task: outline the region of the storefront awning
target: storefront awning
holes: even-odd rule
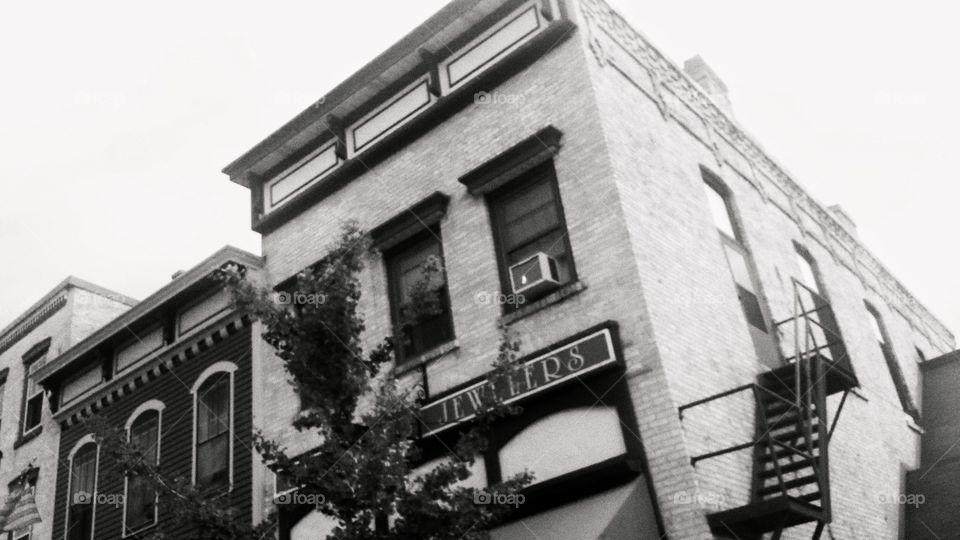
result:
[[[655,514],[645,479],[642,475],[636,481],[578,501],[509,523],[490,531],[492,540],[533,540],[547,538],[555,540],[616,539],[623,538],[654,539],[659,537]]]
[[[32,486],[27,486],[12,490],[5,500],[3,506],[0,510],[0,532],[10,532],[25,528],[41,521],[34,495],[34,490]]]

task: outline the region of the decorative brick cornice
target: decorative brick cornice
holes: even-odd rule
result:
[[[0,353],[4,352],[66,305],[67,301],[65,293],[51,300],[37,309],[37,310],[17,326],[10,329],[8,333],[0,337]]]
[[[674,119],[704,143],[717,158],[718,163],[728,162],[768,200],[772,199],[768,183],[781,192],[787,199],[785,211],[796,223],[804,235],[823,235],[821,242],[837,261],[849,267],[863,282],[865,287],[876,290],[893,309],[900,311],[918,331],[941,342],[948,336],[952,346],[953,334],[895,278],[886,267],[831,215],[827,209],[814,199],[749,135],[671,61],[602,0],[579,0],[589,46],[600,66],[613,66],[654,102],[666,120]],[[633,60],[634,66],[621,65],[626,57]],[[865,273],[874,277],[877,287],[867,281]],[[804,218],[818,226],[811,231]],[[642,75],[635,78],[631,73]]]

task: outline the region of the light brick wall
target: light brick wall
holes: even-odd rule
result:
[[[634,79],[628,66],[596,60],[590,41],[597,31],[581,27],[581,35],[613,165],[650,320],[675,406],[751,382],[764,367],[756,357],[709,212],[699,168],[701,164],[718,174],[731,190],[734,204],[774,320],[792,316],[791,277],[798,275],[794,241],[807,247],[817,262],[826,293],[830,298],[863,389],[848,399],[831,446],[831,475],[834,515],[833,531],[837,538],[897,538],[901,524],[901,508],[880,502],[882,497],[900,493],[904,468],[916,467],[919,436],[901,408],[887,366],[871,332],[863,300],[869,300],[880,312],[915,401],[920,388],[914,346],[943,352],[954,340],[948,332],[929,332],[923,320],[909,319],[891,305],[890,294],[868,273],[857,274],[833,258],[832,243],[824,238],[822,228],[807,221],[799,226],[792,202],[769,179],[757,174],[761,190],[743,176],[759,169],[749,164],[744,174],[742,156],[731,156],[721,144],[714,149],[701,121],[672,94],[663,97],[668,114],[657,104],[656,91],[643,86],[642,71]],[[752,400],[729,398],[690,413],[683,423],[687,456],[721,448],[731,443],[749,441],[753,436]],[[749,496],[750,456],[747,450],[741,459],[727,458],[717,463],[700,462],[695,470],[700,499],[708,512],[717,501],[726,509],[743,504]],[[671,537],[693,538],[677,502],[666,496],[655,473],[660,503]],[[670,448],[654,448],[644,432],[651,461]],[[789,537],[810,537],[811,527],[791,529]],[[829,408],[834,413],[838,398],[832,397]],[[600,47],[616,46],[606,40]]]
[[[483,199],[469,195],[456,178],[551,123],[563,132],[563,147],[554,161],[578,274],[586,288],[578,294],[515,323],[523,353],[539,349],[606,320],[618,320],[637,408],[641,411],[641,432],[659,440],[655,447],[670,447],[659,467],[664,485],[687,486],[692,478],[681,468],[683,443],[673,404],[665,397],[666,382],[657,359],[637,277],[636,264],[629,256],[629,237],[616,201],[617,196],[580,44],[567,39],[531,67],[496,88],[498,93],[519,97],[500,105],[471,105],[373,168],[370,172],[264,237],[263,246],[269,278],[274,284],[320,258],[346,219],[357,219],[364,228],[376,226],[438,189],[452,197],[441,226],[458,350],[428,365],[429,388],[435,394],[486,372],[496,355],[498,306],[476,302],[477,294],[501,292],[488,213]],[[266,398],[261,424],[293,449],[307,448],[288,427],[297,404],[287,385],[270,385],[284,376],[265,366]],[[390,324],[384,265],[373,255],[362,278],[366,293],[360,303],[366,315],[370,343],[386,335]]]
[[[51,337],[51,344],[46,357],[48,362],[80,341],[107,322],[129,308],[127,304],[80,288],[69,286],[62,293],[68,299],[64,306],[0,355],[0,368],[9,367],[10,371],[2,395],[2,421],[0,425],[0,450],[4,453],[0,464],[0,493],[6,494],[7,484],[32,464],[40,468],[36,492],[37,506],[43,521],[33,526],[33,539],[51,539],[51,528],[54,506],[60,427],[52,418],[48,403],[44,404],[41,434],[14,449],[19,436],[23,401],[23,389],[25,370],[22,357],[32,347],[46,338]]]
[[[555,164],[574,257],[584,291],[516,323],[524,352],[538,349],[609,318],[620,322],[629,383],[661,513],[670,538],[711,538],[705,512],[746,503],[749,496],[751,457],[746,453],[690,467],[690,456],[753,437],[753,403],[747,394],[694,411],[681,424],[677,406],[751,381],[765,368],[756,355],[707,206],[698,166],[707,165],[730,186],[774,321],[791,316],[790,277],[797,274],[793,242],[803,243],[815,257],[864,389],[848,400],[831,448],[836,538],[896,538],[899,509],[878,503],[878,495],[899,491],[903,467],[915,466],[917,437],[900,408],[887,368],[871,336],[863,303],[866,298],[880,309],[909,383],[915,392],[918,382],[912,344],[917,343],[930,352],[947,350],[953,337],[924,321],[905,318],[911,309],[890,309],[887,290],[867,273],[855,271],[827,251],[837,249],[813,223],[798,224],[790,199],[768,179],[747,181],[743,159],[717,163],[724,151],[704,144],[703,127],[689,124],[693,111],[674,112],[688,124],[666,117],[654,99],[620,71],[597,62],[589,43],[594,36],[572,0],[566,7],[581,27],[542,59],[495,89],[514,98],[507,103],[468,106],[343,188],[288,221],[262,238],[269,282],[279,282],[322,257],[346,220],[357,220],[362,228],[375,227],[438,189],[452,197],[441,226],[458,349],[427,365],[430,388],[435,394],[485,372],[494,358],[499,306],[477,303],[477,294],[500,292],[488,213],[483,199],[469,195],[456,178],[550,123],[565,133]],[[256,416],[266,435],[284,443],[295,453],[312,445],[288,426],[299,407],[280,364],[264,346],[262,353],[263,408]],[[379,257],[371,254],[362,278],[368,344],[388,334],[389,316],[385,270]],[[273,484],[268,481],[262,492],[267,501]]]

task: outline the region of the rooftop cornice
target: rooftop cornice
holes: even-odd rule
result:
[[[37,370],[35,375],[38,380],[43,380],[58,372],[115,334],[149,316],[168,301],[228,263],[238,263],[250,269],[258,269],[262,267],[263,259],[243,250],[230,246],[225,246],[192,268],[181,274],[160,289],[89,336]]]
[[[345,101],[376,81],[386,72],[408,57],[420,55],[419,49],[439,31],[460,19],[464,14],[474,9],[483,0],[453,0],[386,50],[353,74],[266,138],[223,168],[222,172],[230,177],[232,181],[245,185],[249,182],[244,175],[247,170],[262,159],[285,145],[288,141],[316,123],[321,122]]]
[[[83,289],[103,297],[131,306],[135,305],[137,301],[130,297],[73,276],[68,276],[0,331],[0,352],[12,345],[65,304],[65,298],[61,301],[61,295],[71,288]]]
[[[577,0],[586,25],[588,45],[601,66],[616,62],[614,52],[607,49],[610,38],[624,49],[647,73],[652,84],[648,89],[633,81],[635,85],[655,101],[664,117],[688,123],[682,112],[671,110],[671,99],[677,99],[694,113],[702,124],[689,126],[690,131],[703,133],[707,144],[717,157],[718,163],[722,162],[725,146],[745,157],[748,162],[745,177],[767,198],[760,176],[765,176],[789,199],[791,214],[805,235],[809,233],[801,215],[805,214],[811,218],[831,243],[828,247],[834,257],[840,257],[839,251],[847,251],[854,260],[853,270],[860,275],[866,287],[873,287],[862,278],[863,271],[873,274],[883,291],[879,291],[894,309],[910,311],[914,317],[907,320],[923,323],[923,333],[948,336],[952,346],[954,336],[944,323],[935,316],[855,237],[820,203],[804,190],[794,178],[751,136],[675,64],[603,0]]]

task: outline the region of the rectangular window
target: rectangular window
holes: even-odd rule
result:
[[[103,381],[103,375],[101,366],[95,365],[71,377],[63,383],[61,391],[61,404],[65,404],[70,402],[85,394]]]
[[[156,524],[156,491],[143,475],[130,475],[128,479],[125,503],[125,534],[130,534]],[[148,410],[138,416],[130,426],[129,435],[129,440],[132,446],[142,453],[144,462],[159,466],[159,424],[160,412],[156,410]]]
[[[732,239],[739,241],[739,237],[727,199],[715,186],[708,182],[705,182],[706,191],[710,209],[714,224],[718,230]]]
[[[870,320],[871,329],[881,351],[890,373],[903,410],[912,416],[915,420],[919,421],[919,412],[913,402],[905,378],[889,341],[888,336],[878,313],[873,306],[865,304]]]
[[[704,184],[714,224],[720,233],[721,241],[728,264],[746,320],[753,327],[763,332],[767,332],[767,326],[761,305],[758,290],[751,267],[752,263],[748,251],[741,243],[739,233],[727,198],[704,171]]]
[[[133,339],[117,350],[115,363],[117,372],[127,368],[150,356],[155,352],[162,348],[164,344],[163,331],[161,327],[158,326],[147,331],[138,331]]]
[[[848,357],[840,329],[826,293],[820,282],[820,278],[813,259],[804,247],[797,243],[795,252],[797,265],[799,271],[796,278],[796,293],[803,304],[803,310],[808,313],[807,317],[811,321],[810,332],[818,349],[817,353],[828,358],[853,375],[853,368]],[[788,332],[793,329],[788,325],[781,328]],[[807,336],[800,336],[801,341]]]
[[[96,476],[98,453],[98,448],[95,443],[91,442],[83,445],[76,453],[70,463],[69,491],[68,498],[67,540],[91,540],[93,533],[94,505],[96,485]]]
[[[553,289],[576,280],[575,269],[555,172],[552,160],[530,170],[521,178],[492,194],[489,201],[500,266],[502,289],[505,294],[512,294],[517,279],[511,279],[510,271],[511,267],[534,257],[539,253],[544,253],[555,263],[547,266],[547,273],[556,273],[551,278],[557,284],[540,289],[533,294],[524,293],[523,302],[505,302],[506,311],[514,310],[523,303],[528,303],[549,293]],[[542,272],[542,267],[534,264],[535,271]]]
[[[24,396],[24,406],[22,420],[22,434],[27,434],[39,427],[42,421],[43,405],[43,390],[35,381],[33,374],[36,370],[43,365],[43,356],[37,360],[26,366]]]
[[[815,324],[811,325],[810,332],[818,347],[822,347],[827,344],[836,341],[837,337],[829,335],[835,331],[831,328],[824,328],[824,320],[832,319],[824,316],[824,312],[827,308],[827,303],[821,292],[818,279],[811,260],[799,250],[799,246],[795,256],[799,269],[797,293],[802,304],[803,310],[808,313],[808,318]],[[800,336],[801,341],[809,336]]]
[[[386,259],[393,324],[396,328],[397,352],[401,359],[409,359],[450,341],[454,338],[452,315],[447,287],[439,229],[434,227],[386,254]]]
[[[206,487],[221,487],[229,484],[231,411],[231,373],[220,372],[213,375],[198,388],[196,402],[196,484]]]

